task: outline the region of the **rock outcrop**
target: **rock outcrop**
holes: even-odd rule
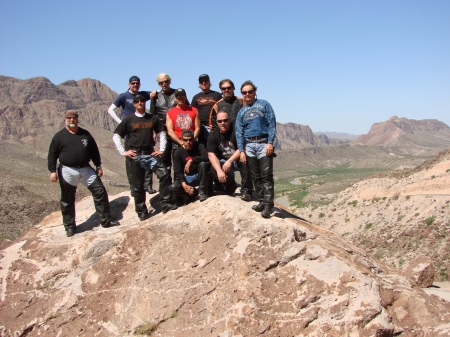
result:
[[[357,144],[375,146],[393,146],[405,148],[406,152],[410,147],[410,152],[414,150],[417,151],[421,150],[424,151],[428,148],[440,147],[445,148],[450,146],[450,128],[444,123],[434,119],[416,120],[393,116],[387,121],[373,124],[369,133],[359,136],[350,143]]]
[[[196,202],[165,214],[157,214],[145,222],[139,222],[128,193],[112,197],[112,208],[123,224],[109,229],[99,228],[91,199],[85,199],[77,204],[78,233],[73,238],[66,238],[60,222],[60,213],[54,213],[32,228],[1,252],[0,295],[1,336],[130,336],[138,334],[156,336],[392,336],[448,336],[450,332],[450,303],[415,288],[396,270],[368,257],[362,250],[329,231],[294,216],[282,210],[270,219],[264,219],[249,208],[251,204],[226,196],[213,197],[202,203]]]

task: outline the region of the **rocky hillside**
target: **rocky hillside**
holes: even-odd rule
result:
[[[329,205],[316,208],[297,209],[296,213],[351,240],[359,246],[367,250],[373,256],[396,267],[401,267],[408,260],[417,255],[423,255],[431,257],[434,262],[436,272],[435,279],[450,280],[450,149],[441,153],[435,158],[413,169],[405,170],[400,170],[371,179],[356,183],[339,194],[326,196],[310,195],[308,200],[332,200]]]
[[[430,148],[443,148],[450,147],[450,128],[444,123],[437,120],[430,119],[426,120],[415,120],[393,116],[387,121],[380,123],[375,123],[367,134],[357,137],[351,144],[357,144],[375,146],[394,146],[404,148],[406,152],[416,152],[421,151],[425,152]]]
[[[138,221],[129,194],[123,193],[112,198],[112,207],[116,217],[121,218],[121,226],[106,229],[99,227],[91,200],[87,199],[77,203],[78,232],[73,238],[67,238],[59,222],[60,212],[53,213],[28,231],[1,252],[0,269],[0,335],[5,336],[96,336],[100,337],[144,335],[172,337],[198,336],[425,336],[448,336],[450,329],[450,303],[413,286],[399,271],[380,262],[338,235],[280,210],[270,219],[265,219],[250,209],[251,204],[226,196],[213,197],[202,203],[196,202],[165,214],[159,213],[144,222]]]

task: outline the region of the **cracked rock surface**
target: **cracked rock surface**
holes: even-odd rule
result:
[[[96,223],[92,201],[89,197],[77,203],[77,218],[81,232],[70,238],[65,237],[59,212],[51,214],[38,225],[30,229],[0,253],[0,336],[133,336],[138,334],[152,336],[368,336],[448,336],[450,332],[450,303],[411,286],[410,282],[395,269],[371,258],[363,251],[332,232],[305,221],[279,208],[276,216],[266,220],[250,209],[251,204],[226,196],[212,197],[202,203],[196,202],[164,214],[160,213],[141,223],[134,212],[134,205],[127,192],[110,198],[114,209],[122,215],[121,226],[105,229]]]

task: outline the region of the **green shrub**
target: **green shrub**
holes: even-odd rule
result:
[[[436,218],[434,217],[436,216],[430,216],[432,217],[427,217],[429,218],[425,219],[426,224],[429,226],[434,222]]]
[[[320,213],[319,216],[319,218],[321,218],[325,217],[325,213]]]
[[[367,223],[365,227],[366,230],[370,229],[372,227],[372,223]]]
[[[158,326],[155,322],[147,322],[142,324],[135,328],[134,335],[145,335],[150,336],[150,334],[156,330]]]
[[[348,205],[353,205],[351,206],[356,207],[357,203],[357,200],[352,200],[354,201],[348,202]]]

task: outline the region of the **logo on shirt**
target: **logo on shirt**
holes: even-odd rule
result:
[[[180,129],[184,130],[188,130],[191,129],[192,124],[192,120],[189,114],[179,114],[177,117],[176,122],[176,126]]]
[[[84,147],[87,147],[88,143],[88,140],[86,139],[82,139],[81,141]]]

